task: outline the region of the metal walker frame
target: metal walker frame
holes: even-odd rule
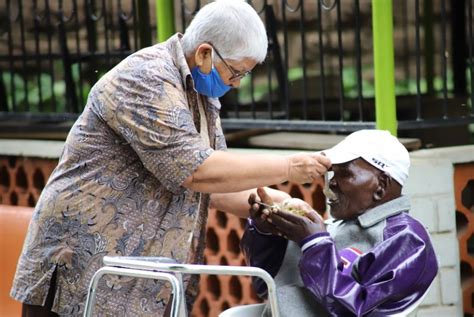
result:
[[[210,265],[182,264],[176,262],[172,259],[163,257],[118,257],[104,256],[103,261],[105,266],[99,269],[92,278],[90,284],[84,310],[84,317],[88,317],[92,316],[96,293],[99,281],[105,275],[114,275],[163,280],[169,282],[172,288],[171,311],[170,317],[188,317],[185,301],[182,279],[182,274],[202,274],[252,276],[258,277],[264,280],[268,288],[268,299],[273,317],[280,317],[276,294],[276,285],[271,275],[262,269],[254,267]]]

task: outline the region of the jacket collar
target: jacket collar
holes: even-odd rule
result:
[[[183,49],[181,43],[181,39],[183,35],[181,33],[177,33],[172,36],[164,43],[171,55],[176,66],[179,71],[181,76],[184,80],[184,84],[186,88],[187,82],[187,77],[191,77],[191,73],[185,57]]]
[[[374,208],[368,210],[357,218],[361,226],[365,228],[370,227],[391,216],[404,212],[408,212],[410,208],[410,202],[408,196],[402,196],[387,202]]]

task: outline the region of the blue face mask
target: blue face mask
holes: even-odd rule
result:
[[[207,74],[202,73],[196,65],[191,71],[192,76],[197,92],[203,95],[214,98],[218,98],[222,96],[232,88],[225,84],[217,71],[215,67],[212,67],[211,73]]]

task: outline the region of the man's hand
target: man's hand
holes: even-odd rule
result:
[[[286,202],[289,205],[286,208],[291,204],[296,208],[305,212],[305,216],[301,216],[281,210],[275,210],[267,215],[266,220],[270,224],[273,231],[284,237],[297,243],[299,243],[305,238],[313,234],[326,231],[322,217],[304,201],[293,198],[294,203]]]
[[[249,213],[254,225],[259,232],[264,233],[273,234],[277,234],[275,227],[271,223],[267,221],[267,217],[271,212],[268,208],[258,204],[255,202],[259,201],[271,206],[275,203],[272,199],[263,188],[257,188],[257,193],[259,198],[257,201],[257,196],[253,193],[250,195],[248,201],[250,205]]]

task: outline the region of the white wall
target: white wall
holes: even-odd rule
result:
[[[454,182],[454,164],[474,162],[474,146],[465,146],[451,147],[417,151],[411,153],[412,164],[408,181],[404,189],[405,193],[410,196],[412,203],[412,209],[411,214],[425,224],[429,231],[438,257],[440,271],[420,309],[418,316],[462,316],[462,299],[460,279],[459,252],[458,242],[456,234]]]

